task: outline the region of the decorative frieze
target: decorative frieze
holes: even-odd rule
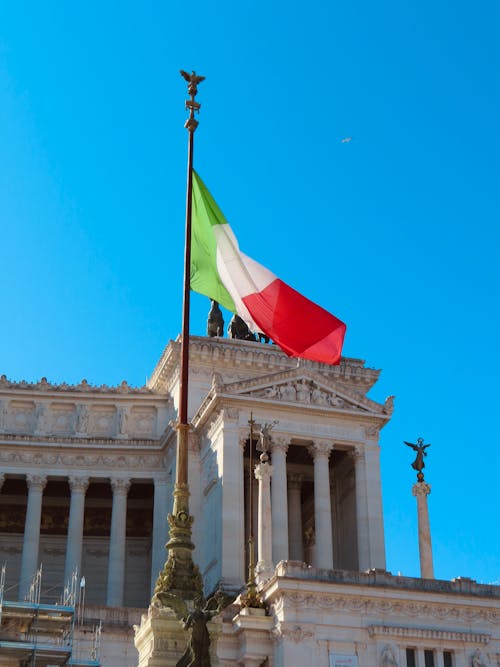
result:
[[[163,457],[159,456],[137,455],[117,455],[107,454],[99,455],[49,452],[0,450],[0,463],[11,464],[17,467],[36,466],[56,468],[63,470],[69,468],[91,469],[95,474],[96,470],[118,469],[131,470],[157,470],[163,468]]]
[[[494,608],[487,609],[476,607],[460,606],[445,602],[432,604],[413,600],[394,600],[357,595],[348,596],[335,593],[328,595],[321,595],[287,591],[280,594],[285,598],[281,604],[285,607],[289,604],[297,608],[306,608],[326,611],[328,610],[359,614],[386,614],[403,615],[412,618],[434,618],[440,621],[448,620],[467,623],[484,622],[494,625],[500,624],[500,613]]]

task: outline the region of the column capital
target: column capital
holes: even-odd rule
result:
[[[28,489],[32,489],[37,490],[41,492],[45,488],[47,481],[47,477],[42,475],[28,473],[26,476],[27,486],[28,484]]]
[[[288,449],[290,444],[288,439],[284,437],[279,436],[271,439],[271,453],[279,452],[284,454],[286,456]]]
[[[380,433],[380,429],[378,425],[377,425],[372,424],[365,427],[365,437],[371,439],[378,439],[379,433]]]
[[[130,479],[124,478],[110,478],[110,483],[112,487],[114,494],[121,494],[126,495],[130,487],[131,483]]]
[[[431,487],[428,483],[424,482],[416,482],[412,487],[412,493],[415,497],[420,496],[426,496],[430,494],[431,492]]]
[[[167,485],[171,480],[171,476],[167,473],[163,473],[165,474],[161,474],[154,477],[153,482],[155,486],[160,484]]]
[[[270,479],[272,472],[273,468],[271,464],[265,463],[261,463],[257,465],[256,464],[254,473],[256,479],[264,481]]]
[[[327,441],[320,441],[322,440],[311,443],[308,447],[308,451],[314,460],[324,458],[328,460],[330,454],[333,449],[333,444]]]
[[[365,461],[365,449],[362,447],[358,446],[353,448],[349,451],[349,454],[355,462],[356,463],[360,463]]]
[[[89,478],[80,476],[69,476],[68,481],[71,492],[80,492],[85,493],[88,487],[89,483]]]

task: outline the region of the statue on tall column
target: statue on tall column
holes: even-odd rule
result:
[[[424,477],[422,471],[425,466],[424,459],[427,455],[426,449],[432,445],[428,444],[424,445],[424,438],[418,438],[416,444],[405,441],[403,443],[410,447],[417,452],[417,455],[414,462],[410,464],[412,468],[417,471],[417,477],[419,481],[423,481]]]

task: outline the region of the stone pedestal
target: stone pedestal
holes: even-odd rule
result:
[[[422,481],[413,485],[412,490],[413,495],[416,496],[417,501],[418,523],[418,531],[420,560],[421,578],[434,579],[432,549],[427,498],[431,491],[430,485]]]
[[[187,634],[183,629],[173,610],[151,605],[147,613],[142,616],[140,626],[134,626],[135,634],[134,642],[139,654],[138,667],[174,667],[186,649],[187,641]]]
[[[173,610],[156,602],[157,598],[155,598],[150,606],[147,613],[142,616],[140,626],[134,626],[135,634],[134,642],[139,654],[138,667],[175,667],[186,650],[192,631],[184,629],[182,622]],[[219,629],[217,623],[207,622],[207,629],[210,635],[210,658],[212,666],[216,667],[219,663],[216,656],[218,633]],[[187,606],[192,610],[193,605],[192,601],[187,601]]]
[[[272,655],[272,644],[270,631],[273,625],[273,619],[265,614],[265,609],[243,608],[233,619],[233,630],[237,638],[238,644],[238,656],[236,664],[246,667],[260,667],[266,659]]]

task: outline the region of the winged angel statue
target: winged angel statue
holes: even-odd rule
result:
[[[413,449],[417,454],[415,461],[411,464],[412,468],[421,473],[424,467],[425,467],[424,458],[428,454],[425,451],[425,449],[432,445],[428,444],[424,445],[424,438],[418,438],[416,444],[404,441],[404,445],[405,444]]]
[[[233,601],[234,597],[229,596],[222,591],[218,591],[207,601],[200,595],[194,599],[194,608],[190,611],[184,600],[171,593],[161,593],[156,596],[161,604],[173,610],[177,617],[182,622],[184,630],[191,630],[191,635],[186,650],[174,667],[211,667],[210,654],[210,636],[207,627],[207,623]]]

